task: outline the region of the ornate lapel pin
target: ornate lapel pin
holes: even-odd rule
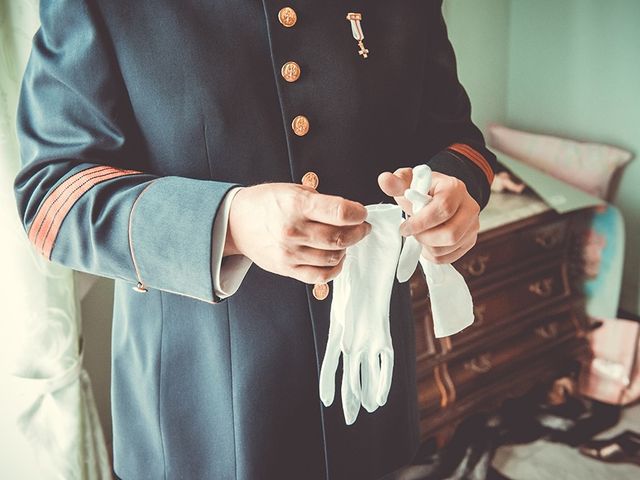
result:
[[[354,13],[352,12],[347,14],[346,19],[350,21],[353,35],[354,39],[358,42],[359,49],[358,53],[364,58],[368,58],[369,51],[364,45],[364,35],[361,24],[362,17],[362,13]]]

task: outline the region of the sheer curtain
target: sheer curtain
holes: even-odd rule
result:
[[[0,414],[0,474],[3,478],[64,479],[111,479],[111,469],[88,375],[82,367],[81,325],[79,303],[74,291],[73,272],[44,260],[35,253],[28,241],[17,215],[13,196],[12,183],[19,166],[19,154],[14,122],[21,77],[28,57],[32,37],[38,27],[38,0],[0,0]]]

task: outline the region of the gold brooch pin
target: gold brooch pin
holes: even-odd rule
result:
[[[364,58],[368,58],[369,51],[364,45],[364,35],[361,24],[362,17],[362,13],[354,13],[352,12],[347,14],[346,19],[350,21],[353,35],[354,39],[358,42],[359,49],[358,53]]]

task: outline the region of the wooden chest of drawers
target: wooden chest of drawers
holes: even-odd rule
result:
[[[481,216],[481,232],[476,246],[454,265],[467,279],[474,301],[475,323],[463,332],[451,337],[440,339],[434,337],[426,283],[419,272],[410,281],[416,327],[418,386],[421,415],[421,431],[424,438],[449,431],[468,414],[497,407],[507,397],[522,394],[537,383],[550,381],[564,374],[589,357],[588,345],[584,337],[589,328],[581,289],[582,277],[581,242],[590,217],[589,210],[560,215],[549,209],[541,200],[529,195],[495,194]]]

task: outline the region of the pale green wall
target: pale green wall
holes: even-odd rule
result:
[[[474,120],[482,127],[492,120],[523,129],[559,135],[577,139],[608,143],[625,148],[640,156],[640,0],[446,0],[445,7],[451,40],[457,50],[460,76],[472,99]],[[627,227],[625,267],[621,308],[640,315],[640,158],[625,169],[614,203],[622,210]]]
[[[472,116],[475,123],[484,130],[488,122],[506,122],[507,108],[508,48],[509,20],[508,16],[510,0],[445,0],[444,9],[450,38],[455,48],[460,78],[472,100]]]
[[[509,91],[507,117],[511,125],[525,129],[562,135],[577,139],[608,143],[625,148],[640,156],[640,0],[513,0],[511,4],[508,81]],[[622,210],[627,229],[625,267],[621,308],[631,312],[640,313],[639,293],[640,289],[640,158],[629,164],[625,170],[614,203]]]

